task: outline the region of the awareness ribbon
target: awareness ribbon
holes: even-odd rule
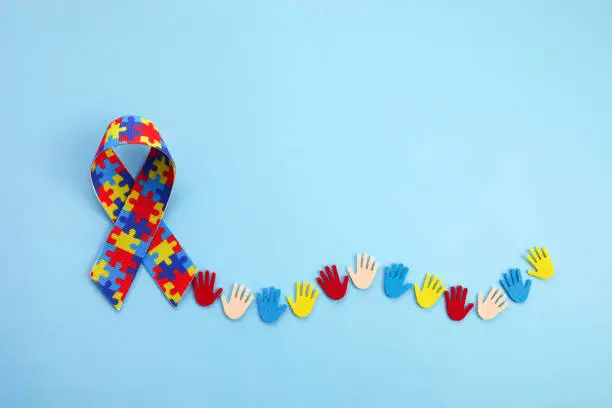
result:
[[[174,162],[155,125],[147,119],[137,116],[124,116],[111,122],[99,146],[91,168],[91,178],[94,189],[102,206],[114,224],[112,229],[89,275],[116,310],[120,309],[141,263],[145,266],[172,306],[176,306],[196,274],[196,268],[162,218],[169,199],[175,176]],[[121,145],[142,145],[151,147],[145,162],[134,180],[113,149]]]

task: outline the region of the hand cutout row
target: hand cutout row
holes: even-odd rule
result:
[[[413,288],[417,304],[424,309],[432,308],[444,293],[447,314],[452,321],[462,321],[474,307],[474,303],[467,303],[468,289],[460,285],[454,286],[447,290],[437,275],[426,274],[422,286],[405,281],[410,269],[402,264],[394,263],[384,268],[384,293],[390,298],[397,299]],[[316,281],[328,298],[338,302],[347,295],[349,277],[355,287],[362,290],[368,289],[372,284],[379,267],[372,256],[357,254],[356,273],[351,267],[347,268],[347,275],[340,277],[336,265],[326,266],[320,271]],[[200,271],[193,281],[194,295],[197,303],[202,306],[211,306],[220,296],[224,313],[231,320],[238,320],[244,315],[255,297],[248,288],[234,284],[230,297],[221,296],[223,292],[222,288],[215,289],[216,273],[206,270],[204,274]],[[524,303],[529,296],[532,279],[523,280],[520,269],[511,269],[499,279],[503,290],[493,287],[484,301],[482,292],[477,295],[477,314],[483,320],[491,320],[507,308],[509,298],[515,303]],[[271,324],[277,322],[287,309],[287,304],[281,304],[281,290],[274,287],[269,287],[256,294],[258,314],[263,322]],[[296,283],[295,300],[287,295],[286,300],[294,315],[300,318],[307,318],[313,311],[319,292],[314,285],[304,281]],[[546,249],[537,247],[530,250],[526,258],[535,270],[526,271],[529,275],[542,279],[548,279],[554,275],[554,267]]]

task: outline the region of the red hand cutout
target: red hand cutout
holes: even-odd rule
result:
[[[224,289],[220,288],[214,293],[214,286],[216,277],[216,273],[214,271],[211,275],[207,269],[205,272],[205,277],[203,280],[203,274],[200,270],[197,275],[193,280],[193,285],[195,298],[197,303],[201,306],[208,306],[215,302],[216,299],[220,296]]]
[[[450,318],[455,321],[459,321],[463,320],[466,316],[472,309],[475,305],[471,303],[466,306],[465,304],[468,292],[468,289],[461,286],[455,286],[450,288],[450,294],[448,290],[445,293],[446,307],[447,313]]]
[[[345,296],[347,289],[349,278],[347,274],[343,279],[341,283],[337,269],[336,265],[332,265],[332,269],[328,266],[325,267],[325,272],[320,270],[320,276],[317,281],[321,288],[325,293],[328,297],[334,300],[340,300]]]

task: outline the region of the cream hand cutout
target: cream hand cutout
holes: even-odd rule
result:
[[[356,266],[357,273],[353,273],[352,268],[348,267],[347,268],[348,273],[355,287],[363,290],[368,289],[371,285],[379,267],[379,263],[374,263],[374,256],[368,256],[367,253],[363,255],[363,258],[361,254],[357,254],[357,268]]]
[[[225,315],[232,320],[236,320],[242,317],[255,297],[250,293],[250,290],[243,287],[242,283],[238,289],[238,284],[234,284],[231,295],[228,302],[225,296],[221,297],[222,304]]]
[[[314,285],[306,282],[298,282],[296,285],[296,301],[294,302],[290,296],[286,297],[287,301],[293,312],[297,317],[304,318],[310,314],[313,308],[319,292],[318,290],[314,290]]]
[[[485,301],[483,302],[483,297],[482,293],[479,293],[478,298],[478,302],[477,312],[479,316],[484,320],[491,320],[504,310],[507,306],[507,298],[503,291],[503,290],[493,287],[489,293]]]
[[[535,271],[531,270],[526,271],[528,274],[537,278],[545,280],[553,276],[554,272],[554,268],[551,260],[546,249],[537,247],[534,249],[530,249],[530,256],[529,253],[526,257],[529,262],[535,269]]]
[[[423,289],[420,288],[418,284],[414,284],[414,289],[416,300],[419,306],[426,309],[432,307],[437,301],[444,292],[445,292],[446,288],[442,286],[443,281],[438,279],[435,274],[432,279],[431,274],[426,274],[425,281],[424,279]]]

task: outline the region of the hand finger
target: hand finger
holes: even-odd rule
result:
[[[503,289],[507,292],[509,292],[509,289],[506,283],[503,279],[499,279],[501,280],[499,281]]]
[[[289,296],[286,297],[287,302],[291,308],[291,309],[295,311],[295,305],[291,297]]]
[[[315,302],[319,294],[319,291],[317,290],[316,289],[312,295],[313,304]]]
[[[456,290],[454,286],[450,288],[450,299],[455,299],[456,295]],[[446,293],[445,294],[446,296]]]
[[[244,292],[240,298],[241,301],[244,302],[248,299],[250,293],[250,289],[246,288]]]
[[[325,269],[327,279],[331,281],[332,279],[333,281],[333,275],[332,271],[329,266],[326,266]]]
[[[224,311],[225,311],[228,305],[228,303],[225,296],[221,296],[222,308],[223,306]]]
[[[417,299],[417,303],[419,299],[421,294],[420,288],[418,283],[415,283],[413,287],[414,288],[415,298]]]
[[[479,293],[477,299],[478,307],[480,308],[481,304],[482,306],[483,301],[483,297],[482,293]]]
[[[357,254],[357,270],[358,272],[361,268],[362,270],[362,258],[361,254]]]
[[[506,303],[505,303],[498,305],[498,313],[506,309],[508,305],[507,301]]]
[[[251,295],[247,301],[246,304],[246,308],[248,308],[254,299],[254,295]]]
[[[466,308],[464,310],[466,315],[469,314],[472,309],[473,309],[474,305],[475,304],[472,303],[468,304]]]
[[[237,284],[233,284],[233,288],[230,296],[230,299],[234,298],[236,295],[238,285]]]
[[[374,258],[373,256],[368,257],[365,253],[365,257],[367,257],[367,265],[365,265],[365,268],[367,269],[371,269],[372,263],[373,265]],[[365,264],[365,262],[363,263]]]
[[[515,272],[516,275],[515,276],[516,281],[518,284],[522,284],[522,276],[520,270],[521,269],[516,269]]]
[[[355,282],[355,276],[351,268],[352,267],[347,267],[347,272],[353,282]]]
[[[525,288],[527,293],[529,293],[532,281],[530,280],[532,279],[528,279],[525,284]]]
[[[276,309],[279,315],[279,317],[286,311],[287,307],[287,306],[288,305],[284,304],[282,305]]]
[[[399,275],[400,278],[402,282],[405,278],[408,272],[408,268],[406,266],[405,268],[403,264],[400,264]]]
[[[502,291],[499,296],[494,299],[493,303],[497,305],[498,305],[505,301],[506,300],[506,296]]]
[[[403,294],[411,288],[413,287],[413,285],[412,283],[408,283],[402,286],[402,291],[399,293]]]
[[[222,294],[223,290],[224,289],[220,288],[214,293],[213,298],[215,300]]]
[[[345,292],[347,289],[349,278],[349,276],[347,275],[343,278],[342,287]]]
[[[372,270],[372,275],[375,275],[380,265],[377,263],[376,263],[371,270]]]
[[[508,287],[508,288],[512,286],[512,282],[510,277],[508,273],[504,273],[504,275],[503,276],[506,283],[506,287]]]
[[[531,270],[529,270],[527,271],[528,275],[533,276],[537,278],[540,278],[540,276],[539,272]]]
[[[534,258],[530,255],[529,254],[525,256],[528,261],[532,266],[533,267],[537,269],[537,263]]]
[[[426,274],[425,280],[423,285],[423,289],[429,288],[431,280],[431,276],[430,274]]]
[[[210,286],[214,288],[215,283],[216,279],[216,273],[214,272],[212,272],[211,277]]]
[[[468,290],[467,288],[463,288],[462,294],[461,297],[461,301],[465,301],[467,298]]]
[[[492,287],[492,288],[489,293],[487,297],[487,300],[491,300],[494,297],[498,290],[496,287]]]
[[[539,247],[536,247],[536,251],[540,259],[543,259],[544,257],[543,253]]]
[[[313,294],[315,290],[314,285],[310,284],[308,286],[308,295],[306,295],[310,298],[314,297],[313,296]]]
[[[244,284],[241,284],[238,289],[236,296],[239,300],[241,300],[243,295],[244,289]],[[267,297],[267,291],[265,288],[263,291],[263,299],[265,300]]]
[[[441,286],[442,286],[443,282],[442,280],[438,279],[436,275],[434,275],[435,285],[431,285],[433,286],[432,289],[435,292],[437,292]]]
[[[204,275],[202,271],[199,271],[197,277],[197,282],[198,286],[204,285],[203,284],[203,275]]]
[[[539,258],[537,254],[534,249],[529,249],[530,253],[534,260],[535,258],[536,262],[539,261]]]
[[[444,293],[446,291],[446,287],[442,287],[436,292],[436,296],[439,298],[443,292]]]
[[[454,288],[451,287],[451,292],[450,296],[448,291],[445,291],[444,293],[446,304],[449,304],[451,301],[452,296],[452,292]]]
[[[324,288],[323,280],[320,278],[316,278],[316,280],[319,285],[323,290]]]
[[[339,281],[339,276],[336,265],[332,265],[332,270],[333,276],[335,280]]]
[[[207,286],[209,286],[210,276],[210,272],[211,271],[207,270],[205,272],[204,284]]]
[[[296,300],[303,295],[302,294],[301,283],[299,282],[297,282],[296,285]]]
[[[544,258],[548,258],[549,256],[546,248],[542,248],[542,250]]]

